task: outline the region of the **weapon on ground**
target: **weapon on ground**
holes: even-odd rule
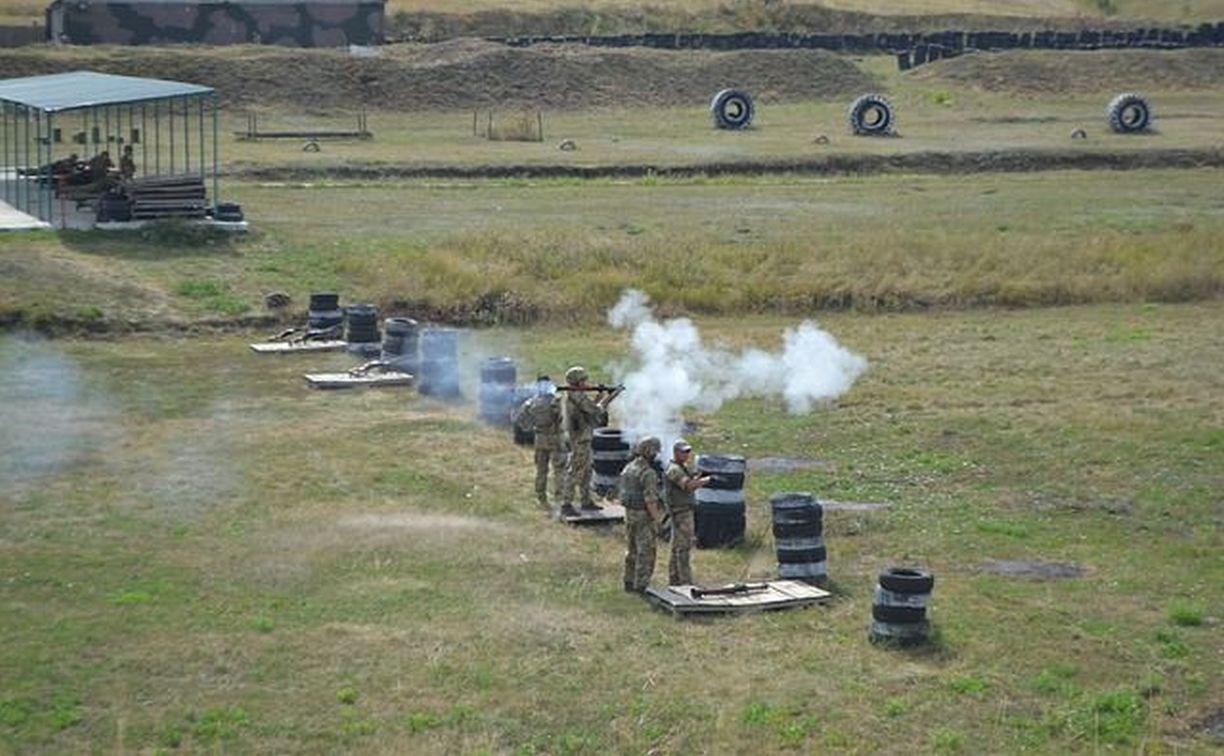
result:
[[[731,585],[722,587],[710,588],[692,587],[691,594],[693,598],[699,598],[713,596],[719,596],[743,594],[767,590],[769,589],[768,583],[738,583]]]
[[[290,343],[303,343],[313,340],[327,340],[338,339],[343,333],[343,327],[338,324],[331,327],[320,329],[309,329],[300,335],[290,340]]]
[[[361,365],[350,369],[347,372],[351,375],[357,377],[364,376],[375,370],[385,371],[392,367],[392,363],[387,361],[377,360],[372,360]]]
[[[598,384],[596,385],[583,387],[581,386],[563,386],[557,387],[558,391],[595,392],[614,392],[626,390],[623,384],[611,386],[604,384]]]
[[[295,327],[286,329],[274,336],[269,337],[267,341],[271,342],[280,341],[300,331],[302,329]]]

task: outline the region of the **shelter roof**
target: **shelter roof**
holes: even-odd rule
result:
[[[212,88],[183,82],[123,76],[87,71],[77,71],[65,73],[0,80],[0,100],[48,112],[57,112],[102,106],[138,103],[174,97],[206,95],[215,92]]]

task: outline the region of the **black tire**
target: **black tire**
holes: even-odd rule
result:
[[[481,365],[480,372],[480,379],[482,384],[494,384],[514,386],[517,379],[517,366],[513,360],[506,357],[500,358],[490,358]]]
[[[776,550],[779,563],[795,564],[798,563],[819,563],[827,560],[827,548],[823,546],[798,549],[787,549],[779,545]]]
[[[724,89],[715,94],[711,102],[711,112],[717,128],[734,130],[743,129],[749,126],[754,116],[754,104],[750,95],[744,91],[732,89]]]
[[[850,107],[847,116],[850,128],[853,134],[863,136],[886,136],[893,133],[895,128],[895,116],[893,108],[887,99],[877,94],[866,94],[855,100]]]
[[[622,430],[618,428],[598,428],[595,429],[591,444],[593,450],[602,451],[618,451],[627,450],[629,446],[628,442],[624,439]]]
[[[903,607],[872,604],[872,618],[881,622],[894,623],[912,623],[921,622],[926,619],[926,609],[922,607]]]
[[[309,302],[308,309],[312,311],[328,311],[339,310],[339,295],[335,293],[312,293],[309,297]]]
[[[879,574],[878,581],[880,586],[885,589],[897,593],[915,594],[920,593],[929,593],[934,587],[934,577],[928,572],[914,568],[889,568]]]
[[[800,538],[817,538],[823,535],[823,525],[822,521],[802,523],[780,522],[775,521],[772,526],[772,531],[775,539]]]
[[[711,479],[707,483],[705,487],[714,490],[739,490],[743,488],[745,477],[744,473],[715,473]]]
[[[1109,104],[1107,108],[1107,118],[1111,129],[1117,133],[1139,133],[1145,131],[1150,127],[1152,119],[1151,107],[1145,98],[1136,93],[1123,93],[1115,97]]]

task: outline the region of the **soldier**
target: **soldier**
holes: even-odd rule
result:
[[[657,437],[647,437],[637,443],[634,449],[635,457],[624,468],[618,481],[620,500],[625,509],[627,543],[623,579],[624,589],[629,592],[642,593],[648,587],[654,569],[656,554],[655,533],[660,528],[662,519],[658,497],[658,478],[650,463],[660,451],[661,443]]]
[[[127,144],[123,149],[119,164],[120,177],[125,181],[129,181],[133,179],[136,172],[136,167],[133,155],[133,147]]]
[[[586,510],[597,510],[601,508],[592,501],[591,483],[592,471],[592,455],[591,442],[595,428],[604,426],[607,422],[607,405],[618,395],[618,391],[598,391],[594,399],[589,394],[596,388],[589,384],[587,371],[582,366],[575,366],[568,369],[565,374],[567,385],[564,389],[565,395],[561,402],[563,434],[568,438],[569,458],[563,490],[563,504],[560,512],[566,516],[575,516],[579,513],[573,507],[574,487],[579,487],[582,508]]]
[[[686,463],[690,457],[692,448],[684,439],[678,439],[673,446],[673,456],[665,471],[665,484],[664,499],[670,516],[672,529],[669,569],[669,585],[689,585],[693,583],[690,558],[695,536],[694,512],[695,508],[695,490],[704,487],[710,480],[712,476],[697,476],[687,468]]]
[[[553,478],[552,497],[555,502],[561,498],[561,489],[566,462],[566,456],[561,436],[561,400],[557,397],[554,386],[549,376],[543,374],[537,378],[537,393],[522,403],[515,411],[515,416],[511,419],[523,430],[534,433],[535,490],[538,502],[547,511],[550,507],[547,488],[549,468],[551,464]]]

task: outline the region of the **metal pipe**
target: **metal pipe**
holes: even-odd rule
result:
[[[8,203],[10,195],[9,194],[12,181],[9,177],[8,173],[11,169],[11,162],[9,159],[9,141],[10,124],[8,116],[9,106],[6,101],[0,104],[0,118],[3,122],[3,142],[2,149],[5,173],[3,193],[5,203]]]
[[[218,97],[214,91],[211,97],[212,112],[213,140],[212,156],[213,210],[214,219],[216,216],[219,202],[218,185],[219,161],[218,151],[219,137],[219,108]]]
[[[160,175],[160,110],[159,101],[154,101],[155,146],[155,174]]]
[[[183,127],[184,133],[183,137],[184,157],[184,174],[190,174],[190,133],[191,129],[189,108],[190,102],[190,98],[184,96],[183,101],[184,110]]]
[[[174,166],[174,154],[175,150],[174,141],[174,101],[172,98],[167,100],[169,120],[169,171],[170,175],[174,175],[175,171]]]
[[[199,171],[201,175],[201,181],[203,182],[205,175],[205,143],[204,120],[204,97],[201,95],[196,97],[198,114],[199,156]]]

